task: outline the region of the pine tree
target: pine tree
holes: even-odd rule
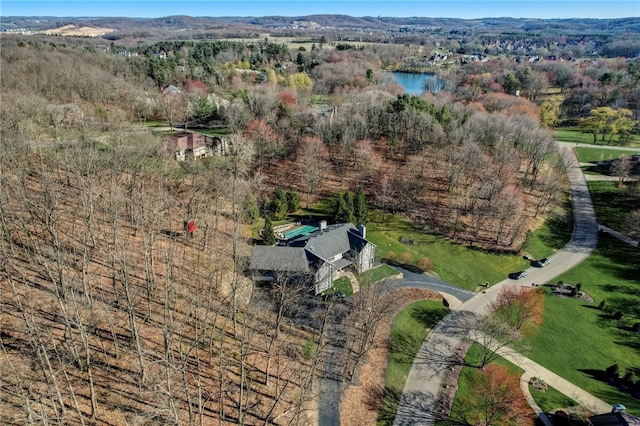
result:
[[[243,202],[243,211],[245,219],[249,224],[253,224],[258,219],[259,213],[259,208],[257,203],[255,199],[251,194],[247,194]]]
[[[338,223],[355,222],[354,211],[354,200],[352,192],[345,192],[338,197],[334,211],[334,220]]]
[[[271,210],[276,220],[280,220],[284,219],[287,215],[289,208],[287,194],[282,188],[277,188],[275,192],[275,196],[271,206]]]
[[[353,215],[355,220],[354,224],[358,225],[362,224],[366,224],[368,217],[368,210],[367,205],[366,196],[362,187],[358,187],[356,193],[354,200],[354,204]]]
[[[276,244],[276,238],[272,223],[270,218],[268,216],[265,220],[264,228],[262,229],[262,233],[261,233],[264,243],[271,246]]]
[[[300,196],[298,192],[294,190],[292,190],[287,192],[287,196],[288,212],[292,213],[300,209],[301,205]]]

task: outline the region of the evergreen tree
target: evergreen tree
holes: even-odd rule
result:
[[[358,225],[362,224],[366,224],[368,217],[368,210],[367,205],[366,196],[362,187],[358,187],[355,196],[354,200],[354,204],[353,215],[355,220],[354,224]]]
[[[262,230],[261,236],[265,244],[271,246],[276,244],[276,238],[272,223],[270,217],[266,217],[264,227]]]
[[[269,197],[266,197],[261,201],[260,206],[260,215],[265,218],[271,214],[272,208],[272,202]]]
[[[275,195],[274,199],[271,205],[271,210],[276,220],[281,220],[286,218],[289,209],[287,193],[281,188],[277,188],[274,195]]]
[[[296,211],[301,208],[301,203],[300,196],[298,192],[294,190],[292,190],[287,192],[287,196],[288,212],[292,213]]]
[[[334,211],[334,220],[338,223],[355,222],[354,211],[354,203],[353,194],[350,192],[345,192],[338,197]]]
[[[255,199],[251,194],[247,194],[243,202],[243,206],[242,206],[245,219],[249,224],[253,224],[258,219],[259,213],[259,208],[257,203]]]

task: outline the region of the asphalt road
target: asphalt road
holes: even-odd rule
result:
[[[439,396],[442,386],[444,374],[447,370],[446,360],[456,356],[456,351],[468,331],[463,325],[464,321],[471,316],[482,316],[488,313],[488,307],[503,286],[529,286],[553,282],[554,278],[577,265],[588,257],[597,244],[598,224],[586,181],[574,153],[564,145],[560,145],[566,165],[571,186],[571,193],[574,215],[574,230],[571,240],[565,247],[549,258],[552,262],[544,268],[529,268],[527,276],[519,280],[506,279],[469,299],[457,310],[450,313],[434,329],[423,343],[412,365],[396,415],[394,426],[422,425],[433,425],[437,419],[447,411],[447,407],[439,406]],[[522,363],[527,359],[522,357]]]

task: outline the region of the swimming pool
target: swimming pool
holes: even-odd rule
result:
[[[304,225],[284,233],[284,238],[287,240],[303,235],[307,235],[318,230],[319,228],[315,226],[311,225]]]

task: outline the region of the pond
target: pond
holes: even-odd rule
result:
[[[397,83],[401,85],[405,90],[407,94],[416,95],[420,95],[423,93],[425,81],[430,80],[430,82],[435,84],[434,93],[441,89],[442,85],[438,82],[438,78],[435,74],[419,73],[397,72],[392,72],[393,76]]]

